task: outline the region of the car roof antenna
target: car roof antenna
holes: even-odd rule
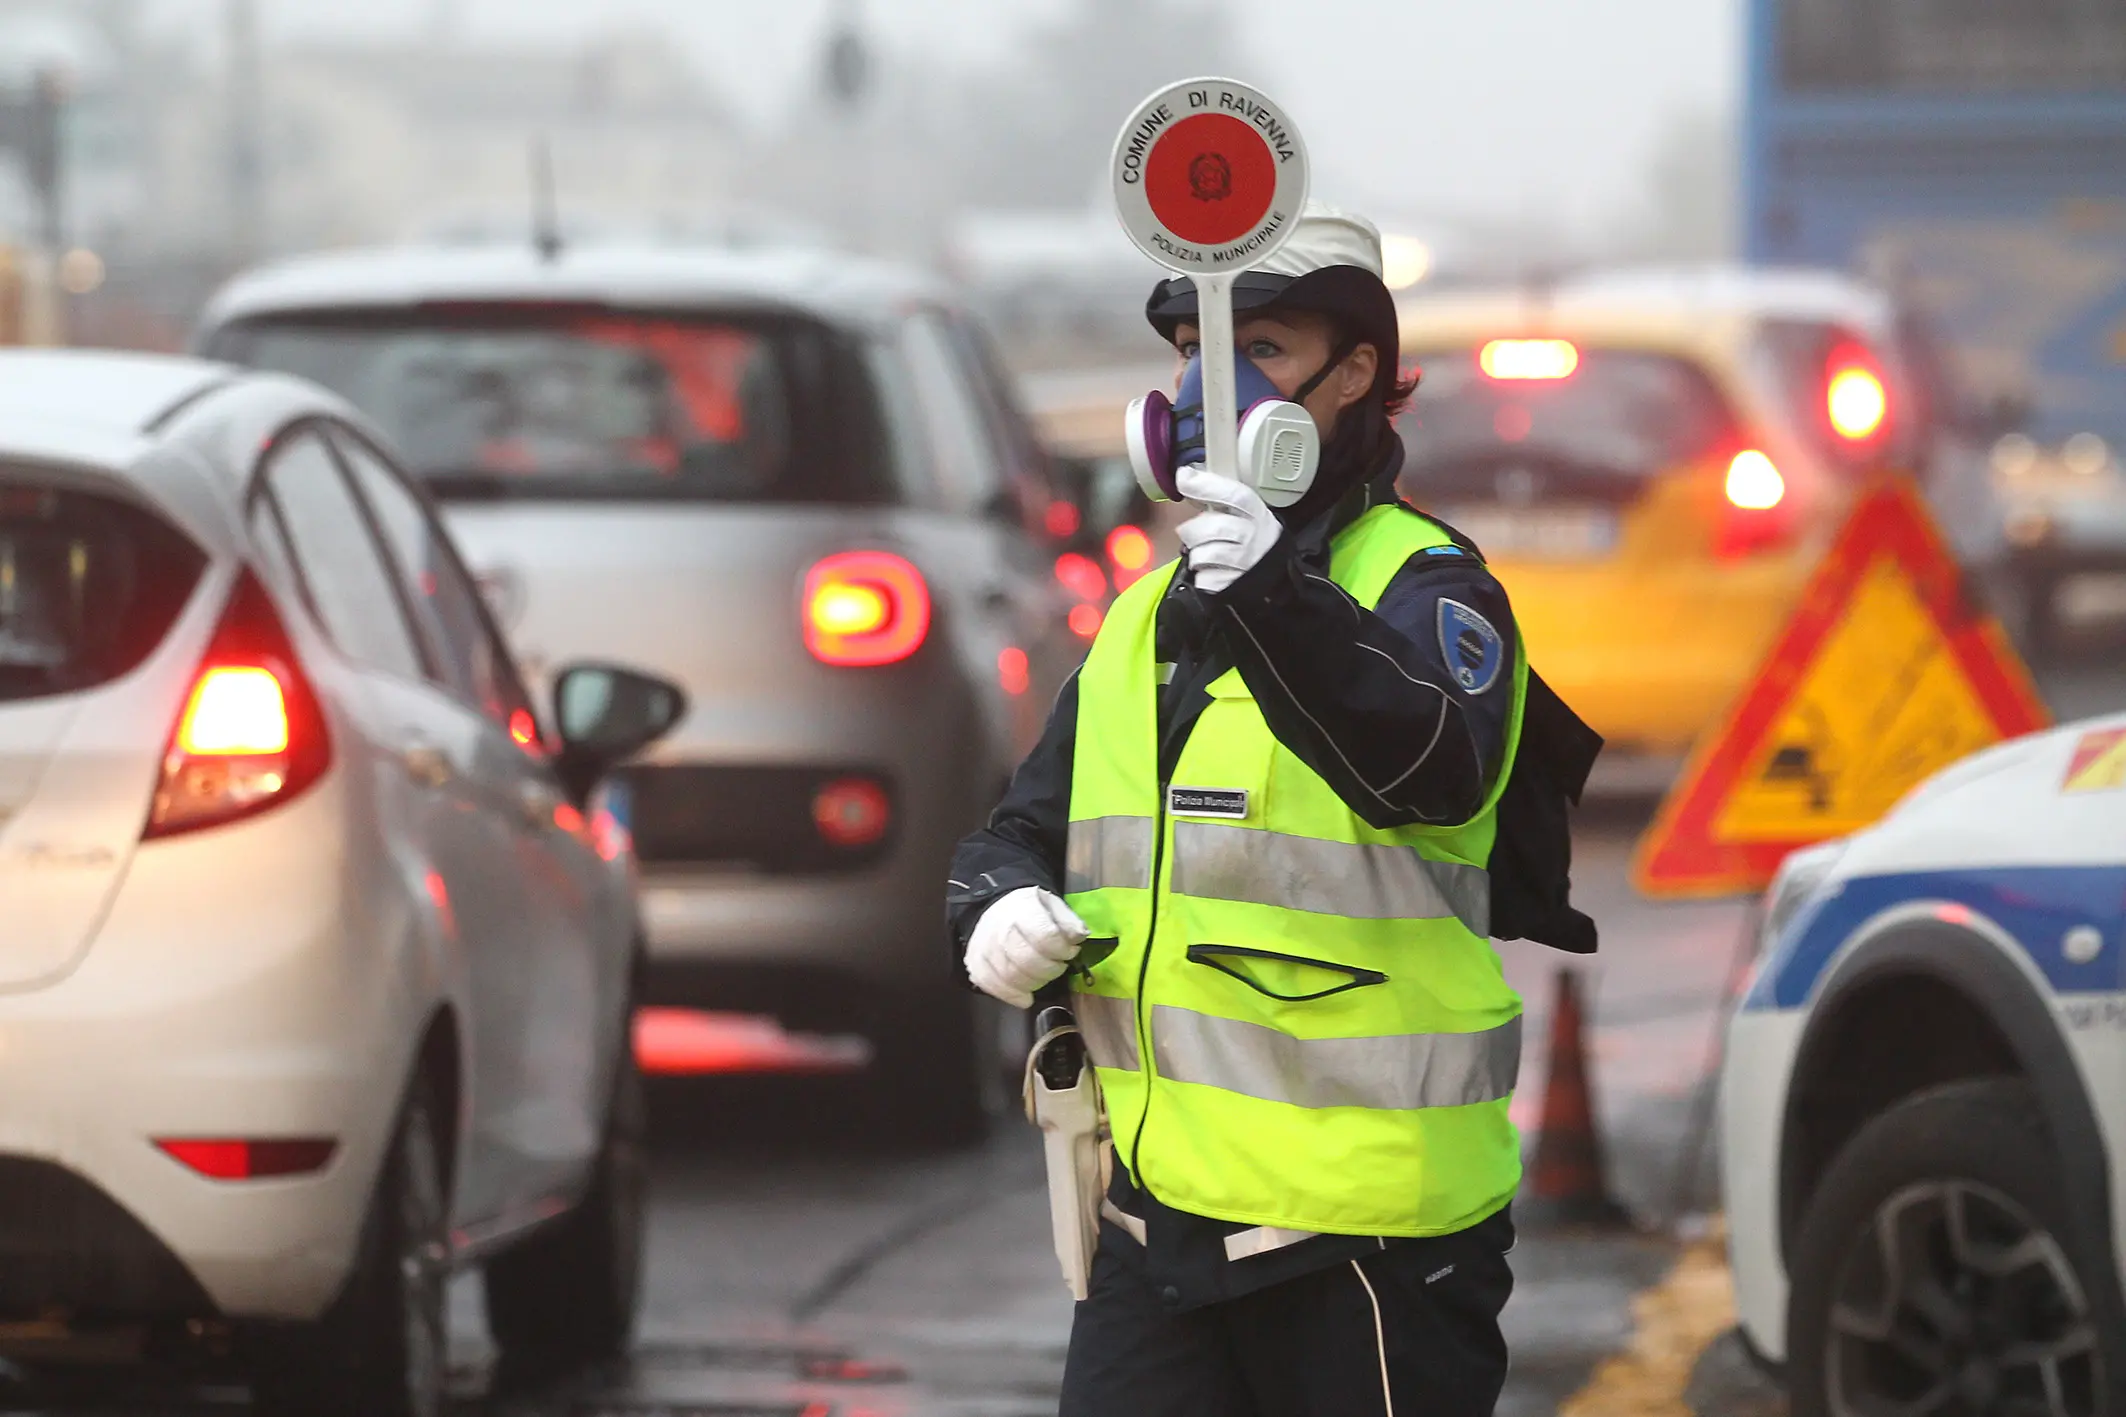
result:
[[[532,240],[540,261],[546,264],[553,264],[562,254],[564,243],[560,228],[550,145],[544,134],[533,138],[529,153],[532,206]]]

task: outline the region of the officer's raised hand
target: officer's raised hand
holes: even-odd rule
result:
[[[1197,588],[1213,595],[1231,586],[1243,573],[1260,562],[1278,540],[1282,530],[1276,515],[1255,490],[1235,479],[1212,473],[1199,464],[1178,469],[1174,483],[1185,499],[1203,509],[1180,526],[1177,533]]]
[[[1090,930],[1062,899],[1041,888],[1028,886],[999,897],[979,918],[969,939],[965,960],[970,982],[999,1001],[1021,1008],[1032,1007],[1034,992],[1062,975],[1079,951]]]

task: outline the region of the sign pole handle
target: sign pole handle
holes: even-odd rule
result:
[[[1232,292],[1236,274],[1229,272],[1194,275],[1199,311],[1199,331],[1202,344],[1206,458],[1209,472],[1228,479],[1238,480],[1236,357]]]

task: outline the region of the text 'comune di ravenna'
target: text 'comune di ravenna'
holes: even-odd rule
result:
[[[1191,111],[1217,109],[1245,119],[1256,127],[1275,154],[1280,165],[1290,161],[1295,155],[1294,139],[1277,114],[1268,105],[1227,90],[1191,90],[1186,97]]]

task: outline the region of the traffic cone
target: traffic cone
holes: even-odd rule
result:
[[[1603,1153],[1597,1128],[1592,1085],[1585,1052],[1583,1011],[1576,972],[1560,968],[1551,1026],[1548,1077],[1533,1164],[1516,1208],[1517,1216],[1538,1224],[1605,1227],[1630,1226],[1630,1216],[1607,1191]]]

